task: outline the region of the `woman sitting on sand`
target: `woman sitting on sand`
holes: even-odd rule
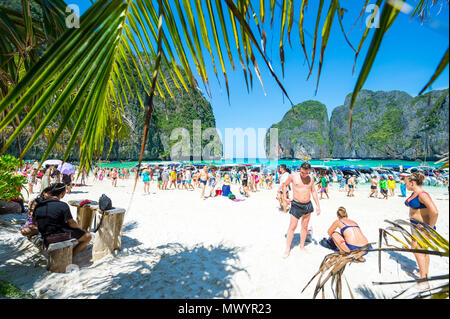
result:
[[[230,178],[229,173],[225,173],[224,178],[224,180],[222,188],[222,196],[228,196],[231,192],[231,182]]]
[[[406,178],[406,181],[405,185],[408,190],[413,192],[411,196],[405,201],[405,205],[409,207],[409,212],[410,222],[421,228],[424,226],[420,224],[425,224],[432,228],[436,229],[436,224],[438,216],[438,211],[436,206],[428,193],[427,193],[421,188],[425,179],[425,175],[421,173],[414,173]],[[419,269],[419,274],[420,279],[425,279],[428,275],[429,264],[430,260],[429,255],[425,254],[418,254],[414,253]],[[429,285],[427,282],[420,283],[421,288],[427,289]],[[413,241],[411,249],[421,248],[417,246],[417,242]],[[418,236],[418,235],[414,228],[411,230],[413,235]]]
[[[368,244],[368,240],[363,234],[357,223],[349,219],[345,207],[339,207],[337,214],[338,219],[332,224],[328,231],[330,237],[327,241],[331,249],[342,252],[349,252],[352,250],[360,249],[364,246]],[[340,232],[335,231],[339,227]],[[371,249],[371,245],[370,247],[367,249]]]

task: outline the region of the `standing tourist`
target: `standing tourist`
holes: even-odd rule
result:
[[[192,171],[189,169],[187,169],[186,172],[186,189],[190,189],[195,190],[195,189],[192,182]]]
[[[345,191],[346,183],[346,179],[342,176],[340,176],[339,179],[339,191]]]
[[[44,189],[50,186],[51,182],[51,178],[50,174],[51,172],[50,168],[47,168],[45,171],[43,178],[42,176],[41,185],[41,193],[42,193]]]
[[[242,186],[243,194],[245,197],[249,197],[248,180],[248,176],[247,172],[245,168],[242,168],[241,175]]]
[[[369,198],[372,197],[378,198],[378,179],[376,175],[373,175],[371,181],[371,193],[369,194]]]
[[[106,173],[105,174],[105,169],[101,169],[99,175],[99,181],[103,181],[103,179]]]
[[[144,168],[142,172],[143,179],[144,185],[144,193],[150,194],[150,178],[149,171],[148,167],[144,167]]]
[[[348,191],[347,196],[350,197],[354,197],[354,192],[356,184],[355,181],[356,181],[356,177],[357,176],[353,175],[348,179],[347,185],[348,183]]]
[[[176,172],[174,167],[173,167],[170,173],[170,180],[169,189],[170,189],[172,185],[176,190],[176,176],[177,178]]]
[[[211,197],[215,196],[216,178],[215,169],[212,169],[209,173],[209,178],[208,183],[210,187],[210,197]]]
[[[201,169],[199,179],[201,186],[202,190],[201,194],[201,198],[205,199],[205,197],[204,195],[207,183],[208,177],[207,167],[205,165],[202,170]]]
[[[391,175],[390,174],[388,181],[387,179],[387,184],[390,194],[390,195],[392,198],[395,194],[395,189],[396,185],[395,181]]]
[[[408,190],[413,192],[409,198],[405,201],[405,205],[409,208],[410,223],[417,225],[419,228],[423,228],[423,224],[427,225],[431,228],[436,229],[436,224],[438,217],[438,211],[436,206],[428,193],[427,193],[421,188],[425,179],[425,175],[421,173],[414,173],[406,178],[406,187]],[[430,259],[429,255],[426,254],[414,253],[419,269],[419,279],[427,279],[428,274]],[[429,289],[429,285],[427,281],[418,284],[421,289]],[[412,244],[412,249],[420,248],[417,242],[413,241]],[[415,229],[411,229],[412,234],[420,238]]]
[[[183,173],[180,169],[177,173],[177,188],[180,189],[181,189],[183,185],[182,186],[183,177]]]
[[[304,251],[304,246],[306,239],[308,229],[308,225],[311,215],[314,210],[311,200],[311,195],[316,203],[317,215],[320,215],[320,205],[316,188],[315,189],[313,179],[310,175],[311,165],[306,162],[301,165],[299,174],[296,172],[289,175],[286,181],[282,183],[283,192],[286,192],[287,186],[292,183],[293,187],[293,198],[290,211],[290,222],[287,233],[286,246],[285,252],[283,257],[286,258],[290,255],[290,248],[294,234],[294,232],[297,226],[299,219],[301,219],[300,244],[300,249]]]
[[[319,182],[321,186],[320,191],[320,195],[321,193],[320,199],[322,199],[323,195],[324,192],[325,194],[329,200],[328,189],[327,191],[328,185],[328,181],[324,175],[321,175]]]
[[[72,183],[72,174],[63,174],[62,177],[62,182],[66,185],[67,193],[69,194],[71,193]]]
[[[94,167],[94,182],[98,180],[98,173],[99,169],[98,167]]]
[[[405,178],[402,177],[400,181],[400,185],[401,195],[402,193],[401,197],[406,197],[406,191]]]
[[[110,175],[112,179],[112,185],[113,187],[117,187],[118,172],[116,168],[113,168],[111,173],[110,174]]]
[[[380,191],[384,198],[384,199],[388,199],[388,189],[387,182],[383,176],[381,176],[381,179],[379,184],[380,186]]]
[[[166,168],[165,170],[163,167],[163,170],[161,174],[162,174],[162,188],[163,190],[167,190],[169,179],[169,173]]]
[[[33,187],[36,182],[37,170],[34,168],[28,172],[27,180],[28,186],[28,191],[30,195],[33,194]]]
[[[280,210],[281,210],[285,213],[287,212],[288,204],[288,199],[289,197],[287,187],[286,190],[283,186],[283,184],[289,177],[289,172],[288,172],[285,164],[281,164],[279,169],[280,173],[280,186],[277,193],[277,198],[280,204]]]

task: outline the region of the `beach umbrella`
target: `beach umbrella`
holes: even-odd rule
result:
[[[48,165],[54,165],[58,166],[62,164],[62,161],[60,160],[54,159],[50,159],[52,160],[47,160],[43,162],[42,166],[44,166],[44,167]]]
[[[66,163],[63,163],[57,167],[57,170],[62,174],[70,175],[75,173],[75,168],[72,164],[68,163],[64,162]]]

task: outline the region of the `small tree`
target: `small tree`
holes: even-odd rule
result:
[[[11,155],[4,155],[0,157],[0,200],[6,202],[23,196],[20,189],[26,185],[26,177],[22,175],[16,175],[15,173],[23,162]]]

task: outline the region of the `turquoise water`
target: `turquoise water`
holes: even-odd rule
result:
[[[422,163],[426,166],[439,167],[441,164],[434,164],[434,162],[408,161],[394,160],[310,160],[311,165],[324,165],[334,167],[334,166],[355,165],[374,167],[388,167],[393,165],[414,166],[420,166]],[[263,165],[267,167],[275,167],[278,165],[284,164],[290,167],[295,166],[299,166],[305,161],[299,160],[280,160],[276,161],[267,159],[223,159],[225,160],[211,161],[202,161],[182,162],[188,164],[206,164],[215,165],[238,164],[242,164]],[[139,163],[136,161],[123,161],[121,162],[99,163],[100,168],[101,167],[132,168]],[[162,163],[157,161],[143,161],[143,163],[154,164]]]

